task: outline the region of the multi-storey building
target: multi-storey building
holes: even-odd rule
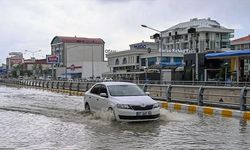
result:
[[[159,80],[160,78],[159,70],[160,62],[164,64],[162,72],[163,76],[163,80],[170,80],[174,77],[171,74],[171,69],[179,66],[183,64],[183,54],[176,52],[163,52],[162,54],[158,51],[159,43],[147,42],[142,42],[130,45],[130,50],[128,50],[117,52],[110,53],[106,55],[108,62],[109,72],[104,73],[105,76],[109,76],[115,79],[132,80],[144,80],[147,73],[147,79],[154,80]]]
[[[232,41],[231,42],[231,49],[234,50],[249,50],[250,48],[250,35],[236,39]],[[242,61],[242,66],[245,66],[241,69],[243,69],[242,74],[246,79],[244,80],[250,81],[250,58],[248,57],[241,57]]]
[[[237,50],[250,49],[250,35],[236,39],[232,41],[231,42],[231,49],[233,50]]]
[[[24,61],[22,65],[22,69],[26,71],[31,71],[34,77],[35,76],[36,78],[40,77],[44,77],[52,75],[51,74],[51,64],[48,64],[46,61],[46,59],[24,59]]]
[[[10,56],[6,58],[6,68],[9,74],[12,70],[13,68],[13,66],[22,64],[23,62],[24,57],[23,59],[23,53],[19,52],[10,52],[9,55]]]
[[[51,42],[51,54],[54,55],[58,55],[59,57],[59,64],[55,65],[56,71],[56,77],[77,78],[81,78],[94,77],[101,76],[102,73],[107,71],[108,70],[107,66],[107,62],[104,61],[104,42],[102,39],[98,38],[91,38],[75,37],[71,37],[55,36]]]
[[[195,50],[197,49],[199,53],[200,52],[204,52],[208,50],[226,50],[230,49],[230,39],[234,36],[231,34],[235,31],[232,29],[228,29],[222,26],[216,21],[209,18],[207,19],[200,19],[194,18],[187,22],[180,23],[174,26],[169,28],[161,33],[162,34],[163,42],[163,50],[167,50],[167,51],[175,49],[185,50],[187,49],[196,51]]]
[[[207,75],[210,70],[219,70],[219,68],[207,68],[203,63],[207,64],[204,55],[209,52],[214,51],[224,51],[230,49],[230,38],[232,38],[234,30],[226,28],[222,26],[215,20],[211,20],[210,18],[206,19],[200,19],[194,18],[187,22],[180,23],[162,32],[163,50],[168,51],[176,50],[178,51],[189,52],[184,54],[185,70],[185,76],[187,80],[208,80],[204,78],[210,75]],[[210,66],[216,66],[214,65],[207,65]],[[212,61],[208,63],[213,63]]]

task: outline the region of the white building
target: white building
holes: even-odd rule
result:
[[[160,60],[163,64],[162,71],[162,81],[169,81],[173,78],[171,75],[172,69],[176,69],[179,66],[183,65],[183,53],[177,52],[164,52],[161,54],[158,50],[158,43],[146,42],[140,42],[142,43],[131,44],[130,47],[132,49],[123,51],[110,53],[106,55],[108,62],[109,72],[104,73],[104,76],[108,76],[120,80],[132,80],[136,81],[141,80],[145,80],[145,76],[147,76],[146,78],[150,80],[160,80],[159,68]],[[145,43],[150,45],[144,45]]]
[[[105,44],[103,40],[99,38],[93,38],[73,37],[69,37],[58,36],[54,37],[51,43],[51,51],[52,55],[58,55],[60,63],[56,65],[55,64],[56,72],[56,77],[77,78],[81,78],[94,77],[101,76],[104,71],[105,73],[108,69],[107,66],[107,62],[104,61],[104,44]]]
[[[10,52],[9,55],[10,56],[6,58],[6,68],[9,74],[11,72],[13,68],[13,66],[19,65],[23,63],[23,58],[24,60],[23,56],[23,53],[19,52]]]
[[[210,18],[204,19],[200,19],[194,18],[187,22],[183,22],[173,26],[164,31],[161,32],[163,39],[163,50],[170,50],[175,49],[185,50],[187,49],[195,51],[196,49],[200,52],[204,52],[208,50],[229,50],[230,48],[230,39],[234,36],[231,34],[235,31],[232,29],[228,29],[222,26],[215,20],[211,20]]]

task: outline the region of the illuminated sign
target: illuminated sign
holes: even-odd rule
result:
[[[137,44],[139,45],[134,45],[134,48],[139,49],[146,49],[146,45],[144,44]]]
[[[46,55],[46,62],[49,64],[55,64],[59,63],[59,56],[55,55]]]
[[[195,53],[195,50],[191,49],[170,49],[166,50],[162,50],[165,52],[169,52],[178,53]]]
[[[116,52],[116,50],[107,49],[103,52],[106,54],[107,54],[111,53]]]

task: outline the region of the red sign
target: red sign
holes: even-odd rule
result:
[[[59,63],[59,56],[55,55],[46,55],[46,57],[47,63],[51,64],[55,64]]]
[[[21,64],[22,63],[22,59],[14,59],[10,58],[10,64]]]

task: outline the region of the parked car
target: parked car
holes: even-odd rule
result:
[[[18,80],[23,80],[23,76],[18,76]]]
[[[105,82],[113,81],[113,79],[108,77],[106,77],[102,80]]]
[[[46,79],[47,81],[51,81],[52,80],[52,76],[47,76]]]
[[[144,121],[157,120],[160,115],[160,107],[159,103],[154,100],[141,90],[136,84],[124,82],[101,82],[94,85],[85,93],[84,100],[85,110],[86,112],[109,111],[113,114],[114,119],[121,121]]]
[[[86,77],[86,82],[94,82],[94,81],[93,77],[88,77],[87,79]]]

